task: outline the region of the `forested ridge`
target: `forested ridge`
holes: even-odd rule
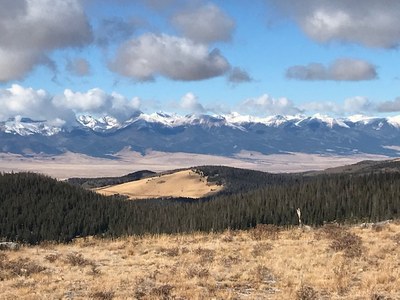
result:
[[[41,175],[29,173],[0,174],[0,238],[30,243],[34,244],[46,240],[67,242],[77,236],[98,235],[114,237],[133,234],[189,232],[196,231],[221,231],[227,229],[246,229],[264,223],[286,226],[297,225],[296,209],[301,208],[304,223],[310,225],[318,225],[335,220],[341,222],[375,221],[400,217],[400,172],[372,172],[368,174],[326,174],[315,176],[308,176],[284,174],[274,174],[224,167],[197,167],[197,171],[209,176],[209,180],[223,184],[227,187],[223,192],[201,200],[181,199],[153,199],[137,201],[127,201],[122,198],[101,196],[85,189]]]

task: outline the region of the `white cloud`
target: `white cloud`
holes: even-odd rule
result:
[[[383,102],[378,105],[377,110],[380,112],[399,112],[400,110],[400,97],[397,97],[395,100],[391,101],[387,101]]]
[[[292,101],[285,97],[279,98],[274,98],[266,94],[264,94],[257,98],[250,98],[245,100],[241,105],[241,109],[251,113],[260,114],[279,114],[288,115],[297,114],[302,112],[302,110],[298,108],[294,105]]]
[[[368,98],[360,96],[356,96],[351,98],[345,99],[344,104],[344,110],[345,112],[354,113],[360,113],[365,112],[371,110],[373,105],[372,104]]]
[[[206,44],[219,41],[228,41],[232,39],[232,35],[235,28],[235,22],[218,7],[213,4],[208,4],[192,9],[180,12],[174,15],[172,19],[172,22],[183,35],[194,41]]]
[[[139,81],[148,81],[153,80],[158,75],[164,76],[173,80],[189,81],[202,80],[222,75],[227,72],[230,68],[228,61],[221,55],[218,49],[210,50],[204,45],[195,43],[189,39],[166,35],[144,34],[138,38],[130,40],[122,45],[118,50],[115,59],[110,62],[110,69],[121,75],[132,78]]]
[[[400,8],[400,1],[396,0],[383,0],[379,1],[375,0],[303,0],[299,1],[285,0],[273,1],[275,0],[266,0],[273,5],[277,6],[295,20],[306,34],[316,41],[323,43],[333,41],[337,41],[351,43],[355,43],[370,47],[385,48],[390,48],[397,47],[400,43]]]
[[[40,0],[17,0],[13,1],[2,1],[1,17],[0,22],[0,81],[5,82],[15,79],[21,79],[38,64],[43,64],[48,63],[48,59],[46,55],[53,50],[68,47],[78,47],[86,44],[91,41],[92,35],[91,28],[79,0],[66,0],[62,1]]]
[[[192,113],[202,113],[206,112],[206,110],[201,103],[199,103],[197,96],[196,97],[193,93],[189,92],[182,97],[180,104],[180,108],[181,108]]]
[[[372,80],[377,78],[377,72],[375,66],[363,60],[353,59],[346,59],[342,58],[334,61],[331,65],[327,67],[319,63],[312,63],[305,66],[299,65],[290,67],[286,72],[286,77],[290,79],[305,80],[309,81],[316,80],[350,81]]]
[[[339,113],[343,110],[342,109],[337,103],[329,101],[325,101],[321,102],[310,102],[302,104],[301,107],[304,111],[310,112],[329,113]]]
[[[106,115],[115,117],[122,121],[127,119],[140,109],[141,104],[141,100],[137,97],[129,99],[115,92],[109,94],[98,88],[92,89],[86,92],[75,92],[67,88],[63,94],[52,96],[42,89],[36,90],[28,88],[15,84],[9,88],[0,90],[0,122],[18,116],[31,118],[35,120],[47,120],[49,124],[59,124],[75,122],[75,114],[88,114],[102,116]]]
[[[343,103],[339,103],[330,101],[310,102],[301,105],[301,108],[308,112],[331,113],[342,115],[343,114],[350,114],[363,113],[374,110],[374,106],[367,97],[360,96],[357,96],[345,99]]]
[[[0,89],[0,120],[6,120],[11,117],[21,116],[28,117],[38,120],[45,120],[54,121],[58,118],[66,118],[68,113],[55,107],[52,102],[52,98],[46,91],[39,89],[38,91],[31,88],[25,88],[19,85],[15,84],[7,89]]]
[[[129,117],[140,108],[141,103],[140,99],[136,97],[130,100],[119,94],[114,92],[109,94],[99,88],[95,88],[83,93],[81,92],[74,92],[67,88],[62,95],[58,95],[53,98],[53,102],[56,107],[60,109],[65,109],[73,111],[76,114],[108,115],[119,118],[124,119]]]

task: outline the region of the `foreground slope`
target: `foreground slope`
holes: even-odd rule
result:
[[[126,196],[130,199],[163,198],[179,197],[196,198],[201,198],[221,191],[223,187],[214,183],[208,183],[207,178],[198,173],[193,170],[183,170],[167,174],[161,174],[155,177],[148,178],[116,185],[109,186],[95,189],[96,192],[107,196],[120,194]]]
[[[150,236],[115,239],[79,239],[67,245],[51,244],[23,248],[17,252],[0,251],[0,299],[8,299],[156,299],[344,299],[348,300],[365,299],[400,299],[400,272],[398,254],[400,243],[400,224],[396,222],[382,227],[367,228],[327,226],[309,231],[303,231],[296,228],[283,231],[275,227],[261,227],[247,231],[226,231],[222,233]]]

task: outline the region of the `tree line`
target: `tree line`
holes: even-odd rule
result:
[[[400,217],[400,172],[376,172],[362,175],[346,174],[338,174],[310,176],[283,174],[274,174],[223,167],[199,167],[197,171],[209,176],[209,180],[218,182],[226,187],[222,193],[198,200],[181,198],[173,199],[154,199],[130,201],[120,197],[106,197],[65,182],[61,182],[46,176],[30,173],[0,174],[0,238],[34,244],[47,240],[67,242],[78,236],[98,235],[114,237],[136,234],[180,233],[198,231],[221,231],[227,229],[247,229],[261,223],[285,226],[298,225],[296,209],[301,208],[303,223],[310,225],[321,225],[325,222],[347,222],[376,221]]]

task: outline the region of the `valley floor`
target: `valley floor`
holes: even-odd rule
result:
[[[319,170],[351,164],[365,160],[384,160],[390,158],[382,155],[358,154],[348,156],[295,153],[265,155],[254,152],[243,151],[232,157],[227,157],[188,153],[170,153],[151,151],[145,155],[135,152],[126,150],[108,158],[97,158],[70,152],[56,156],[41,156],[25,157],[20,155],[0,153],[0,172],[21,172],[26,171],[45,174],[60,179],[75,177],[98,177],[121,176],[139,170],[165,171],[173,169],[205,165],[219,165],[256,170],[275,173],[300,172],[315,170]]]
[[[388,225],[369,228],[326,226],[318,229],[302,230],[297,228],[282,230],[273,226],[263,226],[247,231],[227,231],[223,233],[149,236],[143,237],[127,237],[114,240],[91,238],[79,239],[68,245],[46,243],[38,246],[24,247],[16,251],[0,251],[0,299],[216,299],[400,299],[400,221]]]

